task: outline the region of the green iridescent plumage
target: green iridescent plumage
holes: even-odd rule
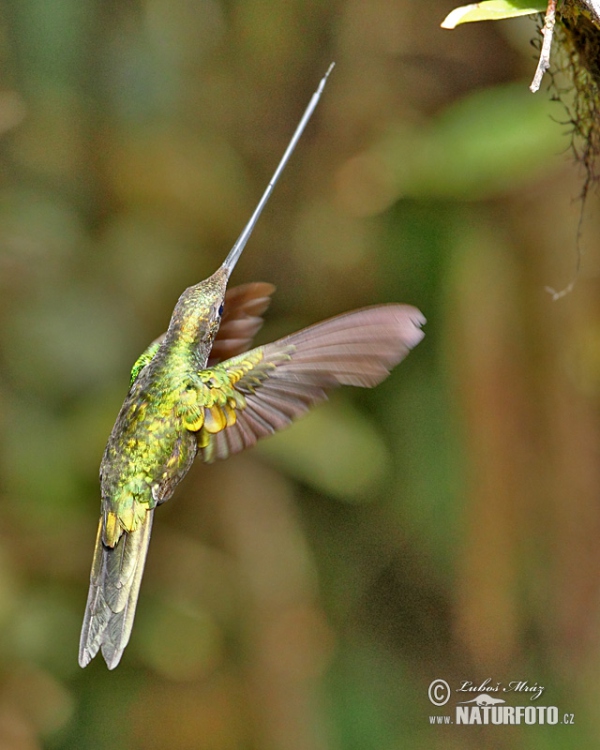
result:
[[[142,369],[152,361],[160,346],[160,341],[155,339],[140,356],[133,365],[130,378],[130,387],[134,383]]]
[[[83,667],[101,650],[109,668],[117,666],[130,636],[156,507],[169,499],[197,456],[206,463],[221,459],[252,446],[257,440],[287,426],[295,418],[326,397],[327,389],[345,384],[367,387],[376,386],[422,337],[423,315],[413,307],[393,304],[371,307],[340,315],[272,343],[248,350],[274,288],[262,282],[226,290],[229,276],[274,185],[323,89],[323,79],[256,211],[220,269],[208,279],[187,289],[178,300],[166,333],[150,345],[133,366],[130,387],[109,438],[100,468],[102,505],[78,660]]]

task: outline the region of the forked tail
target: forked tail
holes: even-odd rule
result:
[[[124,532],[114,548],[106,547],[102,541],[103,517],[100,520],[91,571],[89,592],[80,640],[79,665],[84,668],[100,649],[109,669],[114,669],[118,664],[130,637],[150,539],[154,510],[149,510],[142,525],[134,532]]]

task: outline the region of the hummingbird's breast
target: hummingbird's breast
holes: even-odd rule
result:
[[[133,384],[118,416],[108,441],[101,466],[102,497],[114,512],[119,513],[119,508],[141,503],[151,508],[168,499],[178,483],[188,471],[195,456],[197,446],[194,435],[185,429],[179,412],[182,395],[186,387],[186,376],[182,369],[169,372],[167,368],[150,365]]]

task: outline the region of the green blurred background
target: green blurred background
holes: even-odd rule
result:
[[[441,0],[286,0],[3,0],[0,11],[0,750],[393,750],[397,748],[574,748],[598,746],[600,733],[600,315],[597,195],[590,198],[582,227],[583,269],[573,292],[555,304],[544,286],[563,287],[573,276],[582,173],[570,161],[563,106],[527,89],[535,68],[531,18],[444,31],[438,25],[455,3]],[[288,431],[220,465],[194,467],[171,503],[159,510],[132,641],[115,673],[98,658],[84,671],[77,666],[77,650],[99,508],[98,464],[136,357],[165,326],[180,291],[210,274],[220,264],[255,205],[320,77],[333,59],[337,64],[323,98],[236,271],[234,281],[269,280],[279,287],[259,340],[265,341],[355,306],[392,301],[415,303],[428,318],[426,339],[382,386],[371,392],[347,389]],[[525,680],[547,687],[539,702],[575,714],[574,726],[431,727],[427,686],[438,677],[450,683]]]

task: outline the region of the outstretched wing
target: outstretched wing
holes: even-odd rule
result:
[[[270,304],[270,298],[275,290],[274,285],[266,282],[254,282],[230,288],[225,294],[223,314],[219,328],[213,344],[207,366],[211,367],[224,359],[235,356],[247,350],[256,334],[263,324],[262,315]],[[130,386],[134,383],[142,369],[152,361],[167,334],[163,333],[151,343],[133,365],[130,378]]]
[[[327,398],[326,390],[341,385],[373,387],[382,381],[389,373],[423,337],[421,326],[426,320],[415,307],[393,304],[366,308],[341,315],[310,327],[265,346],[256,348],[198,373],[203,385],[195,396],[194,403],[188,402],[183,418],[187,428],[197,433],[200,458],[207,462],[233,454],[253,445],[259,439],[285,427],[314,404]]]

